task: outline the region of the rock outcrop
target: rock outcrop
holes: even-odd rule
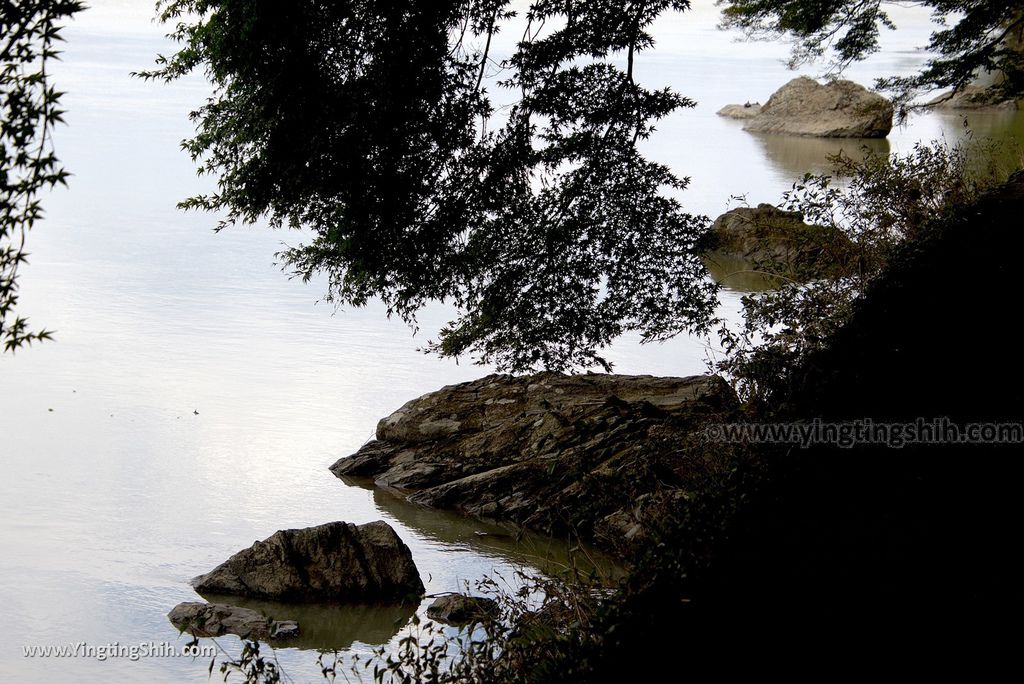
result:
[[[174,607],[168,614],[168,619],[178,629],[195,637],[218,637],[227,634],[232,634],[244,639],[258,640],[288,638],[297,636],[299,632],[299,625],[293,620],[274,621],[257,611],[251,609],[229,605],[198,602],[183,602]]]
[[[875,138],[885,137],[892,128],[894,109],[889,100],[851,81],[839,80],[823,85],[808,77],[797,77],[781,87],[761,106],[759,111],[748,117],[743,129],[754,132],[822,137]],[[731,105],[718,112],[724,116],[736,116],[745,105]]]
[[[731,104],[724,107],[716,112],[720,116],[741,120],[751,119],[760,114],[762,108],[759,103],[748,103],[742,104]]]
[[[713,223],[707,244],[707,258],[713,261],[718,254],[741,260],[760,272],[802,282],[823,277],[836,277],[850,273],[856,264],[853,243],[837,228],[806,224],[800,212],[785,211],[769,204],[761,204],[756,207],[739,207],[719,216]]]
[[[477,597],[460,594],[451,594],[436,598],[427,609],[427,618],[455,625],[459,625],[486,620],[494,616],[498,611],[498,605],[494,600],[483,597]]]
[[[212,571],[193,580],[193,585],[199,593],[232,594],[269,599],[335,601],[364,603],[395,602],[422,595],[424,588],[408,548],[386,522],[378,521],[358,526],[343,522],[333,522],[309,528],[284,530],[237,553]]]
[[[618,545],[623,548],[638,547],[648,540],[650,531],[664,518],[666,511],[679,510],[689,500],[689,494],[681,490],[664,490],[657,492],[640,495],[632,506],[628,506],[602,519],[596,526],[596,535],[601,538],[618,540]]]
[[[1019,104],[1016,100],[1001,98],[990,89],[982,86],[970,85],[960,90],[939,96],[927,103],[930,108],[958,110],[967,109],[998,109],[1015,110],[1019,108]]]
[[[715,376],[668,378],[593,374],[569,376],[553,372],[526,376],[493,375],[471,382],[453,385],[412,401],[378,423],[376,437],[352,456],[341,459],[330,468],[340,478],[371,478],[376,484],[409,496],[412,502],[434,507],[455,509],[477,517],[514,522],[548,534],[573,533],[616,551],[618,540],[596,538],[595,528],[602,518],[634,505],[635,499],[646,492],[687,487],[709,467],[701,449],[690,449],[696,427],[709,418],[717,419],[735,409],[737,398],[726,382]]]

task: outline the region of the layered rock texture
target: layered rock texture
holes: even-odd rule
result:
[[[707,245],[709,258],[713,260],[717,254],[740,260],[763,273],[780,276],[786,280],[806,281],[819,278],[841,276],[851,273],[856,267],[856,254],[852,242],[837,228],[807,224],[799,212],[784,211],[770,204],[761,204],[756,207],[739,207],[719,216],[713,224]]]
[[[333,522],[309,528],[284,530],[237,553],[212,571],[193,580],[193,585],[199,593],[234,594],[266,599],[336,601],[364,603],[395,602],[422,595],[424,588],[409,549],[387,523],[378,521],[362,525],[340,522]]]
[[[471,382],[450,386],[411,401],[378,424],[375,438],[352,456],[341,459],[330,468],[339,478],[372,479],[378,486],[390,488],[419,504],[460,510],[473,516],[517,523],[548,534],[574,533],[607,549],[622,551],[622,527],[639,522],[635,509],[644,494],[652,506],[668,502],[667,492],[681,492],[717,465],[704,448],[692,448],[700,425],[733,412],[738,401],[726,381],[714,376],[674,378],[644,376],[540,374],[524,376],[493,375]]]
[[[754,132],[819,137],[874,138],[886,137],[892,127],[894,109],[890,101],[884,97],[850,81],[838,80],[823,85],[808,77],[797,77],[781,87],[755,112],[756,105],[729,105],[718,112],[722,115],[748,120],[743,129]]]

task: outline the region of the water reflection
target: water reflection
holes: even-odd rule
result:
[[[992,109],[984,110],[936,111],[945,139],[952,141],[963,141],[975,160],[984,167],[976,169],[981,172],[990,172],[997,175],[1005,175],[1021,167],[1024,153],[1021,142],[1024,138],[1024,111]]]
[[[1021,166],[1022,150],[1020,142],[1024,137],[1024,111],[1000,109],[986,110],[927,110],[912,115],[915,126],[920,128],[919,135],[912,142],[944,141],[948,145],[965,144],[974,158],[985,161],[1004,174]],[[807,173],[831,173],[833,169],[829,157],[841,153],[857,162],[871,154],[886,157],[894,153],[904,155],[911,152],[911,147],[904,138],[906,132],[903,127],[896,127],[887,139],[820,138],[744,132],[757,142],[769,164],[778,175],[795,180]]]
[[[587,574],[593,571],[600,577],[614,579],[622,576],[622,568],[612,559],[593,548],[537,534],[509,525],[468,517],[456,512],[439,510],[410,503],[403,496],[372,486],[374,503],[382,510],[435,543],[450,548],[462,548],[478,554],[528,566],[548,575],[558,575],[573,568]],[[344,478],[346,484],[368,487],[368,482]]]
[[[797,179],[808,173],[821,174],[833,171],[829,157],[840,153],[856,161],[862,160],[870,154],[888,157],[892,149],[888,139],[848,138],[822,138],[748,133],[758,142],[766,158],[779,174]]]
[[[371,490],[374,505],[383,513],[416,532],[426,542],[446,552],[465,551],[480,557],[495,559],[495,566],[509,563],[529,574],[561,575],[572,569],[612,581],[623,577],[624,570],[611,559],[594,549],[535,534],[509,525],[475,519],[453,512],[425,507],[408,502],[403,496],[375,486],[370,481],[356,478],[343,478],[344,484]],[[201,593],[206,601],[254,609],[275,620],[296,620],[300,626],[300,635],[276,646],[309,650],[345,651],[357,642],[371,646],[384,645],[393,639],[422,605],[351,605],[283,602],[212,593]],[[504,580],[513,588],[520,584],[517,578],[505,575]],[[431,579],[421,567],[425,582]]]
[[[300,627],[300,635],[275,645],[308,650],[347,650],[357,641],[370,646],[380,646],[386,644],[407,624],[418,608],[419,604],[395,605],[336,605],[281,602],[214,594],[202,594],[203,598],[212,603],[219,603],[253,609],[275,620],[296,620]]]
[[[704,255],[703,260],[705,267],[712,278],[723,287],[737,292],[759,292],[776,288],[788,282],[786,278],[759,270],[754,262],[746,260],[741,257],[719,251]]]

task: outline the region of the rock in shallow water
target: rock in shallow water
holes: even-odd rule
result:
[[[168,614],[168,619],[176,628],[193,636],[202,637],[215,637],[232,634],[244,639],[274,639],[292,637],[298,635],[299,625],[293,621],[273,621],[255,610],[235,606],[197,602],[184,602],[174,607]]]
[[[460,594],[450,594],[435,599],[427,609],[427,616],[431,619],[455,625],[464,624],[487,619],[495,615],[498,610],[498,605],[494,600],[483,597],[477,597]]]
[[[272,624],[271,637],[273,639],[298,637],[299,633],[299,624],[293,620],[285,620],[283,621],[277,621]]]
[[[741,112],[742,105],[729,105],[719,111],[720,115],[748,119],[743,129],[754,132],[821,137],[878,138],[887,136],[892,127],[894,109],[890,101],[884,97],[850,81],[838,80],[823,85],[808,77],[797,77],[778,89],[757,112]]]
[[[424,588],[409,549],[386,522],[378,521],[358,526],[344,522],[333,522],[309,528],[284,530],[237,553],[212,571],[193,580],[193,585],[199,593],[234,594],[269,599],[355,602],[359,603],[396,602],[423,595]]]
[[[807,224],[799,212],[784,211],[769,204],[761,204],[756,207],[738,207],[718,217],[712,225],[710,238],[711,258],[720,253],[747,262],[759,271],[780,276],[786,280],[805,282],[813,279],[843,276],[854,272],[856,253],[850,239],[837,228]]]

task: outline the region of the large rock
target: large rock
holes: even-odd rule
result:
[[[424,588],[408,548],[386,522],[378,521],[358,526],[343,522],[333,522],[309,528],[284,530],[237,553],[212,571],[193,580],[193,585],[199,593],[233,594],[270,599],[336,601],[367,603],[400,601],[423,594]]]
[[[412,401],[378,423],[376,437],[352,456],[341,459],[330,468],[340,478],[371,478],[376,484],[409,496],[413,503],[459,510],[477,517],[514,522],[545,533],[560,534],[570,530],[587,540],[602,543],[593,533],[594,523],[615,511],[631,505],[640,494],[661,489],[685,487],[707,469],[701,452],[688,447],[697,426],[704,420],[717,419],[735,409],[737,398],[726,382],[715,376],[668,378],[593,374],[569,376],[553,372],[519,377],[496,375],[447,387]]]
[[[244,639],[264,640],[298,636],[299,625],[293,620],[274,621],[257,611],[243,607],[199,602],[183,602],[174,607],[168,614],[168,619],[177,629],[197,637],[218,637],[227,634],[232,634]]]
[[[753,117],[749,117],[744,127],[747,131],[777,134],[823,137],[878,138],[884,137],[891,131],[894,109],[889,100],[851,81],[839,80],[823,85],[808,77],[799,77],[790,81],[775,92]],[[739,110],[738,105],[724,108],[720,113],[734,116]]]
[[[802,282],[823,277],[833,277],[850,274],[856,263],[854,247],[848,237],[836,228],[806,224],[801,213],[781,210],[771,204],[761,204],[756,207],[739,207],[719,216],[713,224],[707,246],[709,259],[713,261],[717,255],[724,255],[741,261],[760,272]]]

